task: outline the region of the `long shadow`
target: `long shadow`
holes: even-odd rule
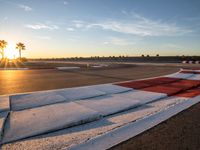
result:
[[[98,120],[91,122],[74,126],[73,127],[65,128],[49,132],[45,133],[30,137],[15,141],[16,142],[20,141],[21,142],[26,141],[39,139],[53,137],[65,135],[68,135],[74,133],[82,132],[100,128],[117,124],[110,121],[109,122],[109,118],[115,117],[126,114],[133,112],[134,112],[152,107],[153,106],[147,105],[142,105],[142,106],[134,108],[118,113],[112,115],[106,116]]]

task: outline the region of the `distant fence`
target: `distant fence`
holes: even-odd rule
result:
[[[183,64],[200,64],[200,61],[182,61]]]
[[[147,62],[164,63],[180,63],[184,61],[191,61],[189,60],[196,61],[200,61],[200,56],[147,56],[140,57],[122,56],[118,56],[120,57],[115,56],[103,57],[96,56],[94,57],[81,57],[63,58],[59,58],[37,59],[28,59],[31,61],[65,61],[88,61],[88,62],[92,61],[96,61],[119,62]]]

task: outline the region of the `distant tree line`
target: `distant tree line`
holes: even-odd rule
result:
[[[5,50],[8,44],[9,43],[4,40],[0,40],[0,50],[1,58],[4,59],[5,57]],[[19,53],[19,57],[21,60],[21,51],[26,49],[25,46],[25,44],[20,42],[18,43],[17,43],[15,48],[18,49]]]
[[[158,54],[154,56],[147,55],[143,55],[135,57],[133,56],[123,56],[125,55],[117,56],[106,56],[108,57],[103,56],[99,57],[101,56],[84,57],[79,57],[61,58],[52,58],[30,59],[31,60],[36,60],[57,61],[106,61],[110,62],[114,61],[121,62],[166,62],[173,63],[192,60],[193,61],[198,61],[200,60],[200,56],[166,56],[161,56]]]

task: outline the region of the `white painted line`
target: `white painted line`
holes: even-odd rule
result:
[[[90,87],[93,89],[98,90],[106,93],[107,94],[114,94],[126,92],[130,91],[134,91],[133,90],[132,88],[128,88],[116,85],[110,84],[103,84],[99,85],[94,85]]]
[[[97,65],[93,66],[90,67],[94,68],[100,68],[104,67],[100,65]]]
[[[200,72],[200,70],[196,70],[188,69],[182,69],[182,71],[189,71],[196,72]]]
[[[81,68],[79,67],[56,67],[56,69],[61,70],[76,70]]]
[[[200,96],[179,103],[174,106],[170,107],[155,114],[149,116],[137,121],[133,122],[121,127],[111,131],[92,139],[87,141],[84,143],[68,148],[71,150],[93,150],[95,147],[95,150],[105,150],[110,148],[135,136],[153,127],[166,120],[184,110],[200,102]]]
[[[177,78],[184,79],[188,79],[192,77],[193,75],[194,77],[194,74],[184,73],[178,73],[180,72],[176,73],[164,76],[167,77]]]

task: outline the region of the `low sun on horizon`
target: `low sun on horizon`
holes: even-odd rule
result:
[[[18,58],[19,56],[18,51],[16,49],[16,44],[13,42],[8,42],[8,45],[5,50],[5,58],[12,59]]]

